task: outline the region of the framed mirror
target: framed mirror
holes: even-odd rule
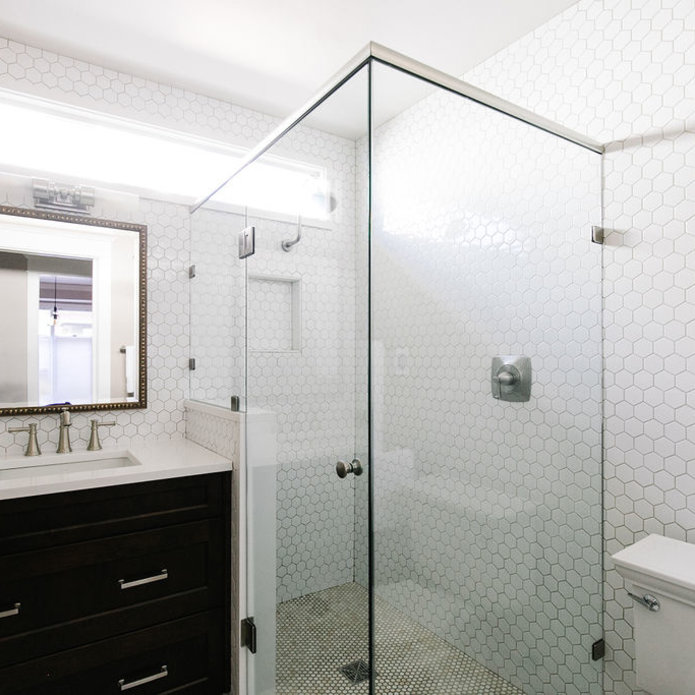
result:
[[[53,412],[68,406],[73,411],[144,408],[147,400],[146,360],[146,226],[0,205],[0,293],[5,321],[0,342],[0,415],[20,415]]]

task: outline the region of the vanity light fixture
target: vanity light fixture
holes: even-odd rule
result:
[[[86,186],[52,182],[46,179],[33,179],[33,188],[34,205],[36,208],[70,212],[82,215],[90,215],[89,208],[93,207],[95,202],[95,188]]]

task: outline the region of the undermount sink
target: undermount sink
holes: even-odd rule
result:
[[[0,480],[16,479],[43,476],[59,475],[69,473],[98,471],[139,465],[139,462],[132,459],[126,455],[120,455],[109,457],[87,458],[83,455],[78,459],[74,458],[68,461],[58,460],[32,461],[30,465],[24,464],[0,470]]]

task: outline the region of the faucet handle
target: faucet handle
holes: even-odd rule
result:
[[[96,419],[91,419],[91,428],[90,439],[87,448],[88,451],[98,451],[102,449],[101,443],[99,438],[98,427],[108,427],[116,425],[116,421],[100,422]]]
[[[8,428],[8,432],[12,433],[21,432],[28,432],[29,436],[27,445],[24,456],[37,456],[41,454],[41,451],[38,443],[37,434],[37,423],[31,423],[26,427],[22,427]]]
[[[71,425],[71,415],[68,408],[62,408],[59,417],[59,437],[58,446],[56,452],[60,454],[73,452],[70,440],[70,433],[69,429]]]

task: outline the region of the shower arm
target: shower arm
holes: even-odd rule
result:
[[[301,221],[301,217],[299,214],[297,217],[297,233],[296,238],[288,240],[284,240],[281,242],[281,246],[284,251],[289,252],[293,246],[297,244],[301,239],[302,226]]]

